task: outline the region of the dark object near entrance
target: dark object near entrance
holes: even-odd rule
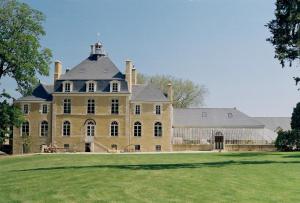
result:
[[[91,152],[91,148],[89,147],[91,147],[90,143],[85,143],[85,152]]]
[[[215,149],[219,149],[220,150],[224,148],[223,145],[224,141],[224,137],[222,136],[215,136]]]

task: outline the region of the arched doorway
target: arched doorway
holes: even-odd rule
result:
[[[215,149],[220,150],[224,149],[224,137],[222,133],[223,132],[216,132],[215,135]]]

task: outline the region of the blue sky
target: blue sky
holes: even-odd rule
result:
[[[288,68],[282,69],[277,60],[273,58],[274,52],[273,47],[265,40],[270,34],[264,26],[273,17],[274,9],[274,1],[266,0],[172,0],[130,0],[126,1],[108,0],[88,0],[84,1],[74,0],[25,0],[29,5],[43,12],[47,17],[44,25],[47,35],[42,38],[42,44],[53,51],[54,58],[62,61],[64,68],[71,68],[88,56],[90,47],[97,39],[97,33],[100,32],[100,39],[109,55],[120,70],[124,71],[124,60],[128,58],[133,60],[138,71],[147,74],[168,74],[191,80],[196,83],[205,85],[210,91],[205,101],[207,107],[235,107],[252,116],[290,116],[293,107],[300,99],[300,93],[291,78],[296,75],[300,75],[296,68]],[[52,82],[53,66],[52,64],[49,78],[42,78],[41,81],[48,84]],[[3,80],[1,84],[11,90],[13,86],[12,80]]]

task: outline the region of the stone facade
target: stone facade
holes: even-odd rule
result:
[[[159,90],[152,87],[137,84],[136,71],[131,61],[127,60],[125,74],[118,73],[120,78],[106,78],[109,72],[118,71],[105,60],[110,60],[103,54],[95,53],[96,44],[93,52],[87,62],[92,63],[91,67],[91,71],[98,71],[99,75],[96,74],[89,76],[82,74],[81,66],[77,67],[62,75],[62,67],[59,61],[55,62],[54,83],[53,90],[47,90],[46,86],[41,84],[37,87],[32,96],[21,98],[15,102],[24,110],[24,104],[28,110],[25,114],[25,118],[29,125],[29,136],[22,135],[22,128],[14,128],[13,153],[17,154],[29,152],[34,153],[42,151],[45,146],[51,146],[55,147],[57,151],[66,151],[79,152],[90,151],[95,152],[124,151],[143,151],[147,152],[156,151],[171,151],[172,115],[172,102],[171,93],[168,98]],[[78,87],[90,81],[95,82],[95,89],[102,86],[107,83],[108,86],[100,91],[88,91],[88,86],[84,87]],[[63,126],[65,121],[70,122],[70,135],[64,136]],[[161,123],[162,129],[162,136],[155,136],[155,123]],[[69,114],[64,112],[64,99],[69,99],[71,109]],[[134,125],[138,121],[141,125],[140,132],[140,136],[135,136],[134,131]],[[117,136],[112,136],[111,131],[112,122],[116,122],[118,126],[117,132]],[[88,100],[94,100],[94,113],[88,113]],[[47,132],[47,136],[42,136],[42,121],[48,122]],[[118,113],[112,113],[112,105],[113,100],[118,100]],[[89,120],[94,124],[93,135],[90,137],[88,126]],[[117,91],[112,91],[111,82],[116,80],[119,86]],[[145,99],[139,98],[138,94],[141,95],[141,90],[134,92],[134,89],[142,89],[145,93]],[[71,83],[71,91],[66,91],[65,86],[66,81]],[[47,104],[48,111],[43,113],[43,104]],[[140,114],[137,114],[135,108],[139,104]],[[160,106],[159,114],[156,113],[156,106]],[[76,79],[66,77],[72,77],[76,73]],[[149,97],[152,93],[155,97]],[[84,67],[88,73],[88,68]],[[92,67],[95,63],[96,68]]]

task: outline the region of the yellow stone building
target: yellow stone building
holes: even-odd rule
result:
[[[252,118],[235,108],[193,108],[173,109],[172,104],[173,97],[172,84],[168,85],[168,92],[164,93],[150,84],[137,84],[137,72],[130,60],[125,61],[125,75],[118,69],[105,53],[100,43],[91,46],[91,53],[86,59],[72,69],[62,73],[62,65],[60,61],[55,61],[54,80],[53,86],[40,84],[34,90],[32,95],[20,98],[14,103],[21,107],[26,120],[20,128],[14,128],[13,137],[13,154],[40,152],[51,149],[64,152],[107,152],[116,151],[125,152],[140,151],[144,152],[163,151],[182,151],[189,150],[193,151],[206,150],[251,151],[273,151],[278,129],[289,130],[290,118],[285,117],[261,118]]]
[[[50,146],[55,147],[57,151],[84,152],[133,151],[171,151],[172,115],[172,84],[169,85],[168,96],[150,84],[137,84],[137,72],[131,60],[125,61],[125,75],[119,70],[105,53],[101,44],[97,43],[91,46],[91,55],[73,68],[62,74],[62,65],[60,61],[55,61],[54,80],[54,85],[47,85],[39,84],[30,96],[20,98],[15,103],[21,107],[26,120],[20,128],[14,128],[13,145],[13,154],[29,153],[41,152],[45,148]]]

